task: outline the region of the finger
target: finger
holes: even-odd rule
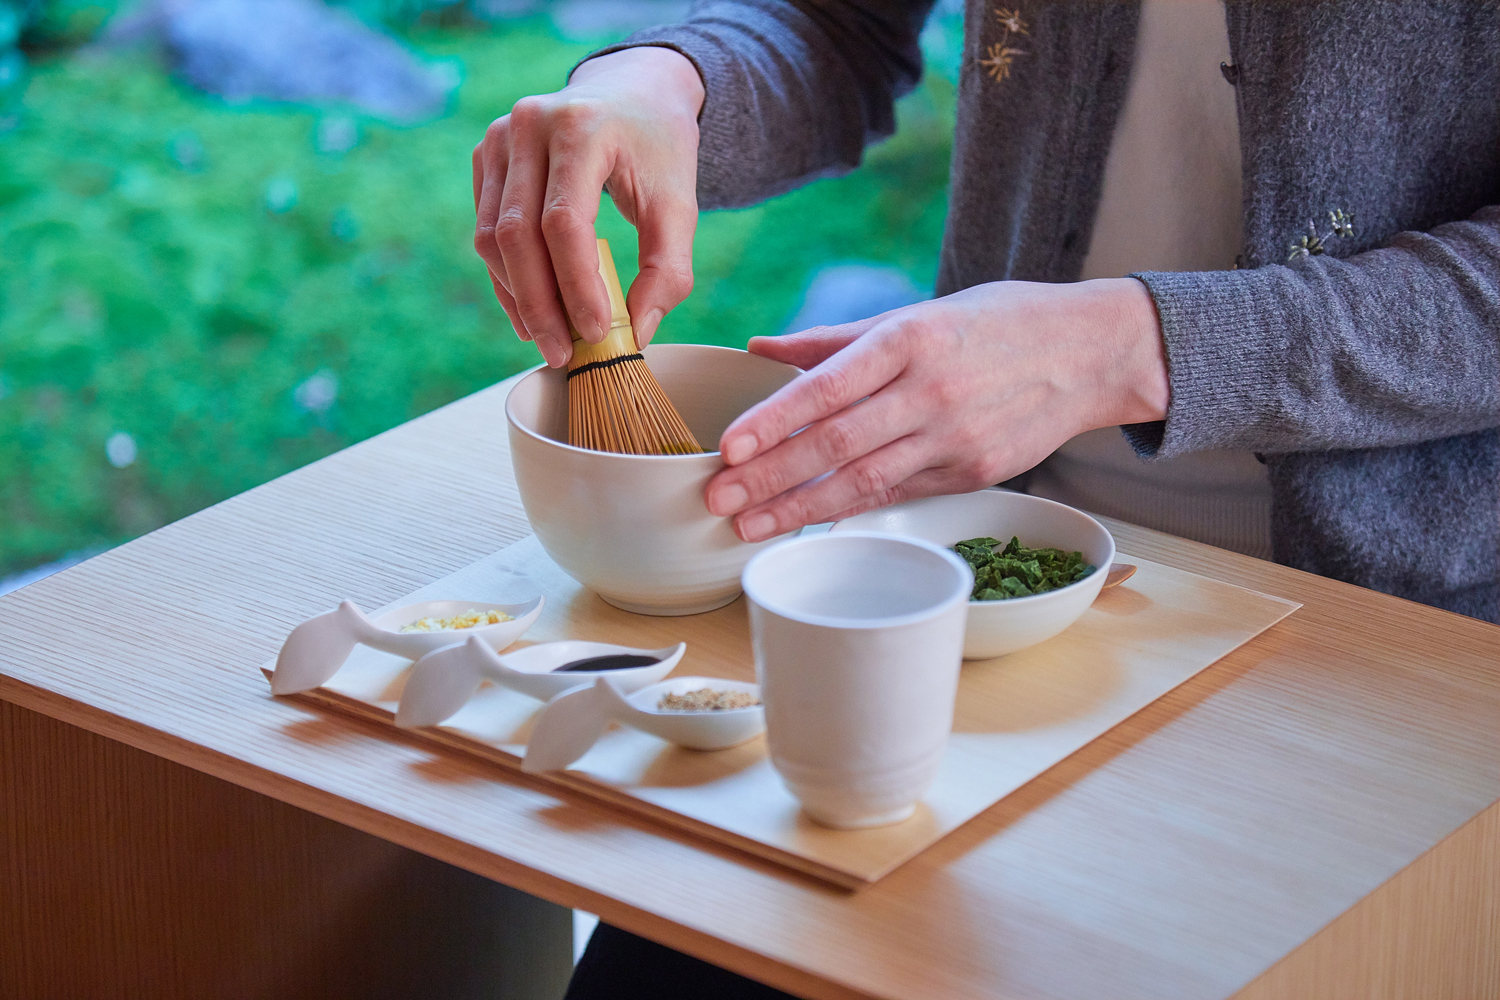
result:
[[[866,401],[825,419],[786,440],[768,452],[743,465],[724,469],[712,479],[705,494],[708,509],[717,516],[729,516],[827,472],[836,469],[912,432],[921,424],[921,418],[898,392],[882,391]]]
[[[497,300],[506,314],[518,338],[523,341],[529,341],[533,339],[521,322],[515,307],[514,299],[491,271],[489,275]]]
[[[720,441],[721,456],[728,466],[739,465],[775,446],[799,429],[830,415],[877,391],[900,373],[905,362],[892,337],[879,337],[876,331],[871,331],[736,418],[724,432]]]
[[[484,171],[484,141],[482,140],[473,149],[471,156],[473,195],[477,216],[480,200]]]
[[[691,293],[694,284],[692,253],[698,215],[695,193],[690,190],[678,197],[666,196],[654,199],[640,210],[636,223],[639,235],[639,273],[631,286],[627,301],[638,344],[642,348],[649,344],[665,315],[679,304]]]
[[[882,496],[864,498],[852,506],[827,517],[828,521],[837,522],[874,509],[925,497],[972,491],[957,483],[949,468],[926,468],[891,487]]]
[[[867,332],[890,314],[885,314],[845,324],[812,327],[804,330],[772,337],[752,337],[746,347],[749,352],[804,369],[811,369]]]
[[[529,97],[516,104],[508,131],[509,159],[494,230],[503,265],[495,269],[496,277],[506,279],[520,319],[551,367],[562,367],[572,354],[571,337],[558,294],[551,258],[539,225],[548,167],[547,143],[540,137],[542,108]]]
[[[552,137],[549,150],[549,167],[541,214],[540,225],[564,307],[576,330],[590,344],[603,340],[612,319],[609,299],[600,271],[600,260],[595,227],[601,190],[610,170],[587,107],[574,105],[564,109],[564,117]]]
[[[519,339],[523,341],[534,340],[521,319],[506,279],[503,260],[495,237],[495,224],[506,174],[507,156],[505,130],[506,118],[501,118],[491,125],[484,141],[475,147],[472,158],[474,173],[474,193],[476,204],[476,223],[475,248],[484,261],[497,299]]]
[[[792,489],[761,505],[754,507],[734,518],[736,534],[746,542],[761,541],[808,524],[821,523],[837,513],[861,504],[883,506],[892,502],[896,486],[927,467],[923,435],[915,434],[897,440],[841,468],[824,478]]]
[[[474,242],[475,250],[485,262],[492,277],[508,289],[503,262],[496,236],[496,224],[507,173],[508,149],[507,138],[507,120],[502,117],[488,127],[485,138],[473,151],[476,223]]]

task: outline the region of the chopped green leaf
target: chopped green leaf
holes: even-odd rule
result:
[[[1021,546],[1017,537],[1002,547],[1000,540],[990,537],[977,537],[955,543],[953,550],[968,562],[975,576],[975,585],[970,599],[980,601],[1001,600],[1043,593],[1078,582],[1094,572],[1096,567],[1085,562],[1080,551],[1067,552],[1054,548],[1029,549]]]

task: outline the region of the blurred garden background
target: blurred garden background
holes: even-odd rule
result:
[[[536,364],[534,348],[515,339],[473,251],[469,153],[488,123],[525,95],[559,88],[569,67],[591,49],[687,9],[679,0],[349,0],[325,9],[319,0],[151,0],[135,7],[113,0],[0,0],[0,576],[13,586],[46,569],[125,541]],[[929,69],[922,86],[901,103],[897,136],[870,151],[864,167],[748,210],[704,214],[695,249],[696,292],[664,322],[658,340],[743,346],[749,337],[834,318],[852,302],[887,307],[927,294],[933,280],[943,217],[961,24],[957,5],[946,5],[923,34]],[[315,59],[345,27],[364,39],[328,66],[307,67],[312,84],[370,73],[340,97],[297,92],[298,80],[234,60]],[[634,273],[635,235],[605,198],[599,222],[626,279]],[[277,10],[292,18],[318,15],[316,30],[272,23]]]

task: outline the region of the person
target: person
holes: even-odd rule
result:
[[[748,542],[907,499],[1002,483],[1484,620],[1500,620],[1500,6],[1459,3],[1094,0],[968,0],[950,195],[935,298],[858,322],[750,340],[749,350],[806,369],[806,374],[732,423],[718,443],[726,466],[709,484],[704,501]],[[698,0],[684,23],[645,30],[582,61],[560,92],[526,98],[492,124],[474,152],[476,246],[515,329],[557,367],[570,355],[569,321],[590,341],[607,328],[608,302],[594,271],[593,224],[602,187],[640,234],[640,272],[627,297],[642,345],[692,288],[691,250],[698,209],[747,205],[858,165],[865,146],[894,131],[894,103],[921,75],[918,36],[931,8],[924,0]],[[648,944],[611,928],[591,943],[570,995],[638,995],[619,987]],[[684,994],[776,995],[681,957]]]

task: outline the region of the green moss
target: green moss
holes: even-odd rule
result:
[[[535,349],[514,339],[473,253],[469,152],[487,124],[523,95],[555,88],[588,46],[563,41],[538,20],[493,30],[420,28],[411,37],[427,57],[457,59],[465,78],[448,116],[417,128],[399,128],[358,117],[359,143],[344,155],[319,154],[315,140],[322,112],[269,105],[230,107],[180,86],[138,57],[59,57],[34,65],[18,128],[0,136],[0,479],[0,573],[129,539],[535,364]],[[817,268],[850,257],[894,263],[930,287],[942,222],[952,108],[952,86],[937,75],[901,105],[901,131],[852,176],[815,184],[752,210],[704,215],[696,248],[697,291],[663,324],[662,339],[742,346],[750,336],[781,331]],[[635,234],[605,199],[600,222],[627,282],[634,272]],[[337,378],[337,402],[322,412],[298,407],[295,388],[320,371]],[[120,430],[134,437],[138,458],[123,470],[108,464],[104,441]],[[78,4],[79,25],[97,17],[94,5]]]

